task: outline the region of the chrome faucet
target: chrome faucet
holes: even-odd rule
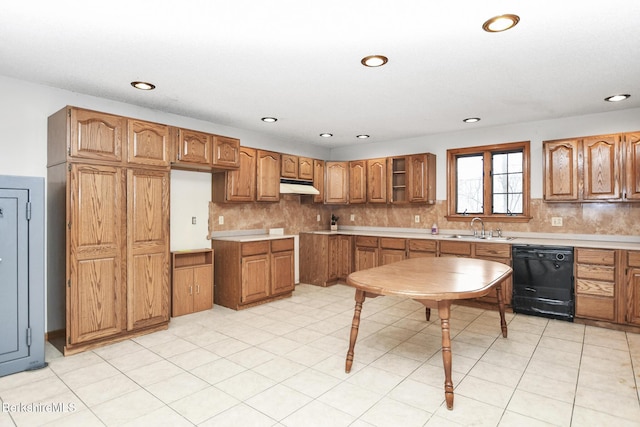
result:
[[[471,221],[471,222],[470,226],[473,231],[473,235],[474,237],[478,237],[476,228],[475,227],[475,221],[480,221],[482,228],[480,237],[483,238],[485,237],[485,230],[484,223],[482,219],[478,217],[474,217]]]

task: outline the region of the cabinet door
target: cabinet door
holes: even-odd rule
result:
[[[127,305],[128,309],[127,328],[131,330],[161,323],[169,320],[170,291],[169,272],[170,261],[169,244],[169,172],[137,169],[139,170],[128,170],[127,183],[127,273]]]
[[[355,271],[365,270],[366,269],[376,267],[378,266],[379,252],[377,248],[363,247],[356,247],[355,252]]]
[[[278,153],[268,151],[258,150],[257,153],[257,176],[256,199],[258,201],[279,201],[280,197],[280,154]]]
[[[349,167],[348,162],[325,162],[326,177],[325,196],[325,203],[330,204],[347,204],[349,201]]]
[[[367,176],[366,171],[366,163],[363,159],[362,161],[353,161],[349,162],[349,204],[365,203],[367,190],[366,185]]]
[[[239,168],[239,159],[240,141],[239,139],[215,135],[213,138],[213,155],[212,164],[214,167],[227,168]]]
[[[385,249],[380,249],[380,265],[385,265],[404,260],[405,258],[405,250]]]
[[[615,200],[621,198],[620,179],[619,136],[615,135],[587,138],[583,140],[583,149],[584,191],[583,198],[586,200]]]
[[[348,236],[338,236],[338,254],[339,259],[338,272],[338,277],[345,278],[352,272],[351,269],[352,252],[351,245],[351,238]]]
[[[625,134],[625,170],[624,172],[626,181],[625,188],[625,199],[630,200],[640,200],[640,133],[633,134]]]
[[[75,158],[80,158],[115,162],[120,163],[122,160],[122,150],[123,140],[126,130],[126,118],[82,109],[70,108],[70,139],[69,156]]]
[[[321,160],[313,160],[313,185],[319,192],[319,194],[313,196],[313,201],[316,203],[324,203],[325,197],[325,162]]]
[[[294,288],[294,284],[295,280],[294,275],[294,255],[293,251],[283,251],[281,252],[275,252],[271,254],[271,294],[274,295],[286,292],[291,292]]]
[[[299,157],[298,166],[298,178],[304,180],[314,180],[314,173],[313,168],[314,160],[310,158],[304,157]]]
[[[178,162],[189,163],[200,165],[209,165],[212,163],[211,158],[211,135],[205,133],[182,129],[178,129],[178,133],[177,150]]]
[[[170,151],[169,126],[130,119],[128,122],[128,163],[155,166],[169,166],[170,162],[169,155]]]
[[[339,236],[328,236],[328,243],[328,280],[334,280],[340,277],[340,263],[339,240]]]
[[[205,265],[201,266],[193,267],[193,311],[195,312],[209,309],[213,307],[213,267],[210,265]]]
[[[239,156],[240,160],[240,167],[236,170],[226,172],[226,201],[247,202],[255,201],[257,154],[255,149],[246,147],[241,147]]]
[[[75,344],[95,339],[107,337],[120,333],[125,328],[125,278],[123,274],[123,255],[124,243],[121,238],[125,233],[125,191],[123,170],[116,167],[77,165],[73,164],[71,168],[69,180],[70,184],[69,205],[67,220],[70,224],[67,242],[68,257],[67,320],[68,344]]]
[[[269,296],[270,268],[268,254],[262,254],[260,255],[246,256],[242,258],[241,265],[242,274],[241,287],[241,303],[247,303],[260,300]]]
[[[194,311],[193,302],[194,285],[193,280],[193,268],[176,268],[174,271],[173,281],[172,316],[179,316],[191,313]]]
[[[554,141],[546,141],[543,143],[544,159],[544,200],[553,201],[573,201],[578,200],[578,149],[579,141],[575,139],[570,140]]]
[[[367,161],[367,180],[366,184],[367,194],[367,201],[373,203],[387,203],[387,163],[386,158],[381,158],[379,159],[371,159]]]
[[[281,173],[281,177],[294,179],[298,179],[298,172],[299,162],[297,156],[286,154],[282,154]]]

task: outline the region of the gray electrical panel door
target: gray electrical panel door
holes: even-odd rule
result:
[[[28,266],[29,256],[29,228],[28,224],[29,198],[28,190],[0,189],[0,363],[29,356],[30,335],[29,322],[29,270]]]

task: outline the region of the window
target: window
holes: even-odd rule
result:
[[[447,150],[448,182],[448,220],[468,220],[470,216],[478,216],[485,219],[493,218],[499,221],[526,221],[530,220],[529,211],[529,164],[529,141],[449,150]]]

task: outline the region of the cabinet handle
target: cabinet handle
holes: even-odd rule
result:
[[[189,286],[189,295],[193,295],[193,286]]]
[[[198,285],[196,285],[196,294],[199,294],[200,292],[200,286]]]

